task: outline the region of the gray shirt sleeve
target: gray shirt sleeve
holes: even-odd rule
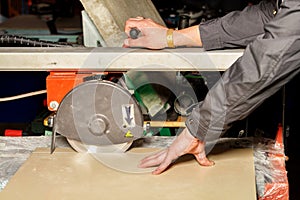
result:
[[[274,19],[265,25],[265,33],[248,45],[243,54],[229,69],[225,71],[221,78],[208,93],[205,99],[196,106],[186,121],[186,125],[191,134],[203,141],[215,140],[228,130],[233,122],[245,118],[265,100],[277,91],[297,74],[300,72],[300,26],[296,25],[299,21],[300,17],[300,0],[285,0]]]
[[[273,1],[263,1],[256,5],[246,7],[243,11],[235,11],[228,14],[221,18],[218,18],[201,23],[199,27],[200,31],[201,39],[203,44],[203,48],[207,50],[216,49],[227,48],[244,47],[252,41],[259,35],[264,34],[264,25],[274,17],[274,12],[276,9],[276,3]]]

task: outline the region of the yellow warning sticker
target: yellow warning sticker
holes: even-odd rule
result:
[[[129,129],[125,135],[126,138],[130,138],[134,137]]]

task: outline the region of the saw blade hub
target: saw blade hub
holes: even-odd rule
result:
[[[96,136],[100,136],[105,134],[109,134],[110,130],[109,132],[110,125],[109,121],[106,116],[99,114],[95,114],[97,115],[92,116],[88,123],[88,129],[90,132],[91,133]]]

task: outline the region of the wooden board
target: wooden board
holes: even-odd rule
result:
[[[202,199],[207,200],[252,200],[256,199],[255,180],[253,157],[252,149],[236,149],[227,151],[221,154],[211,156],[210,158],[216,162],[215,166],[211,167],[205,167],[199,166],[195,160],[188,156],[183,158],[163,174],[156,176],[149,173],[126,173],[111,168],[104,165],[89,154],[77,153],[70,149],[57,149],[55,153],[50,156],[49,149],[37,149],[19,170],[0,194],[0,199],[4,199],[8,200],[13,199],[52,199],[70,199],[74,200],[79,199],[118,199],[127,200],[131,199],[176,200]],[[142,152],[137,148],[135,153]]]
[[[161,24],[165,24],[162,19],[151,1],[152,0],[112,0],[81,0],[82,3],[86,11],[93,22],[106,43],[107,46],[112,47],[118,47],[122,46],[124,38],[124,31],[125,23],[127,19],[133,17],[142,16],[146,18],[150,18]]]

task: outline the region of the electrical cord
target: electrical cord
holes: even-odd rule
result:
[[[0,102],[10,101],[19,99],[28,97],[38,95],[47,93],[47,90],[42,90],[38,91],[32,92],[27,93],[14,96],[8,97],[6,97],[0,98]]]

